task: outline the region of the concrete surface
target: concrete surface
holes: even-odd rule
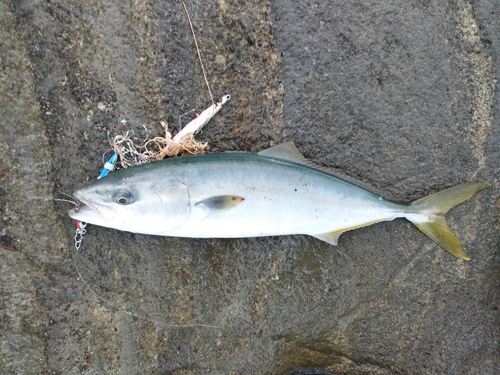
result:
[[[179,117],[193,108],[200,112],[210,103],[187,21],[180,1],[4,0],[0,2],[0,278],[0,374],[284,374],[296,368],[314,367],[349,374],[500,374],[499,322],[499,188],[500,102],[497,79],[500,69],[500,5],[498,1],[297,2],[289,0],[259,1],[187,1],[214,95],[232,94],[232,99],[196,139],[209,142],[211,152],[230,150],[257,151],[284,140],[293,140],[308,158],[363,181],[405,202],[468,181],[489,181],[493,187],[449,212],[448,221],[473,259],[469,263],[453,258],[404,220],[379,224],[343,234],[336,248],[305,236],[228,240],[194,240],[137,235],[91,226],[78,254],[73,249],[74,222],[65,214],[71,206],[52,200],[96,178],[102,166],[102,155],[107,149],[107,132],[119,132],[121,119],[147,124],[151,134],[161,133],[160,120],[177,127]]]

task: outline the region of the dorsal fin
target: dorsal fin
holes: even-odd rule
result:
[[[279,159],[306,166],[323,172],[350,183],[375,194],[386,200],[397,202],[399,201],[391,198],[369,185],[355,179],[342,174],[325,167],[319,165],[305,158],[300,152],[292,141],[290,141],[277,145],[259,152],[258,155],[275,159]]]
[[[300,152],[292,141],[289,141],[266,149],[259,152],[258,155],[267,157],[271,158],[275,158],[279,159],[293,162],[293,163],[305,165],[310,167],[317,168],[318,166],[304,157]]]

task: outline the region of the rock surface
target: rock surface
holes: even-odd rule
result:
[[[107,135],[146,124],[150,134],[160,134],[162,120],[176,129],[179,117],[194,108],[199,112],[211,104],[182,2],[97,0],[5,1],[0,2],[0,155],[0,374],[67,374],[72,373],[143,374],[284,374],[296,368],[316,367],[347,374],[496,374],[500,372],[499,219],[500,101],[496,80],[500,70],[500,11],[494,2],[430,2],[426,1],[344,2],[247,1],[187,2],[214,95],[232,94],[232,99],[196,139],[209,142],[211,152],[230,150],[257,151],[284,140],[293,140],[308,158],[370,184],[404,202],[468,181],[489,181],[493,187],[452,210],[447,219],[473,260],[466,262],[453,258],[404,220],[378,224],[343,234],[336,248],[305,236],[228,240],[203,240],[151,237],[91,226],[78,254],[73,248],[74,223],[66,214],[69,206],[52,200],[96,178],[108,147]]]

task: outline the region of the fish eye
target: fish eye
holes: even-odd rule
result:
[[[121,191],[116,192],[113,197],[115,202],[121,205],[127,205],[134,202],[134,198],[133,194],[129,191],[119,190]]]

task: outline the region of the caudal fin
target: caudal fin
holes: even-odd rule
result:
[[[453,207],[470,198],[477,193],[491,186],[489,183],[470,183],[451,188],[428,196],[412,202],[410,206],[417,214],[424,214],[415,216],[409,215],[408,219],[414,223],[421,231],[443,248],[459,258],[466,260],[471,259],[465,252],[461,245],[459,240],[447,225],[444,215]]]

